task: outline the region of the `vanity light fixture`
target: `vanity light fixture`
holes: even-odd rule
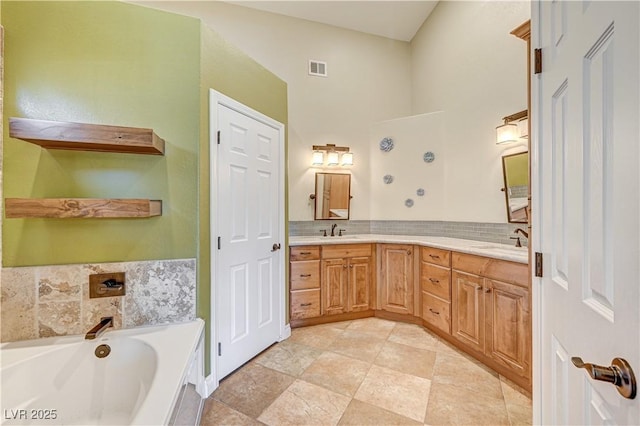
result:
[[[513,122],[528,118],[528,110],[524,110],[519,112],[503,118],[504,124],[496,128],[496,135],[497,137],[496,144],[508,143],[517,142],[520,136],[519,125]]]
[[[320,166],[324,165],[324,151],[327,151],[327,166],[349,166],[353,165],[353,153],[351,153],[349,147],[342,147],[331,144],[325,145],[313,145],[313,155],[312,166]]]
[[[315,166],[322,166],[324,163],[324,156],[323,152],[319,151],[314,151],[313,154],[312,165]]]

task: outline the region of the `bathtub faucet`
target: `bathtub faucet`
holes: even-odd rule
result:
[[[113,327],[113,317],[103,317],[99,323],[86,333],[85,339],[90,340],[95,339],[105,332],[108,327]]]

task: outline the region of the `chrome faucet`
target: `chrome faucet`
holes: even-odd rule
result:
[[[331,227],[331,234],[330,234],[333,238],[335,235],[335,230],[337,226],[338,225],[334,223]]]
[[[520,232],[525,238],[529,238],[529,234],[527,232],[520,228],[518,228],[513,232],[516,234],[518,234]]]
[[[85,339],[90,340],[95,339],[101,335],[105,332],[108,327],[113,327],[113,317],[103,317],[99,323],[86,333]]]

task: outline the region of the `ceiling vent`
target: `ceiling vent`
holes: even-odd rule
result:
[[[327,77],[327,63],[325,62],[313,60],[309,60],[309,75],[316,76]]]

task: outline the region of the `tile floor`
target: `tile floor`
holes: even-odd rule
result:
[[[219,388],[206,400],[201,425],[420,425],[424,424],[491,425],[531,425],[531,400],[520,392],[518,387],[471,358],[465,355],[419,326],[394,322],[376,318],[358,320],[294,329],[290,338],[271,347],[221,382]]]

